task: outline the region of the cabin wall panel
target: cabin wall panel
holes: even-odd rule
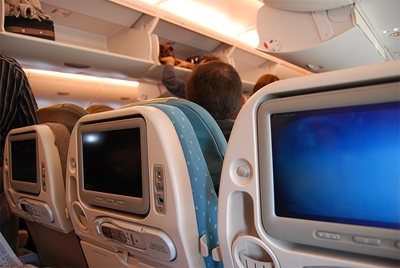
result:
[[[157,98],[168,92],[166,88],[163,85],[159,84],[149,83],[141,82],[138,87],[138,100],[145,100]]]
[[[121,106],[129,104],[137,101],[138,97],[138,87],[131,85],[124,85],[120,84],[118,85],[110,83],[104,83],[100,88],[99,94],[92,100],[91,104],[106,104],[116,109],[121,107]]]
[[[52,82],[47,80],[49,78],[46,76],[36,76],[33,74],[28,73],[28,79],[33,91],[35,97],[40,107],[50,104],[68,102],[73,103],[85,108],[91,104],[93,100],[97,95],[100,91],[100,83],[91,82],[87,82],[80,80],[62,79],[58,79]]]

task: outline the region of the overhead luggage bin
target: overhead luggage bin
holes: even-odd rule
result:
[[[177,57],[184,60],[189,57],[206,54],[213,54],[219,56],[225,61],[237,66],[244,82],[245,92],[250,90],[257,80],[248,74],[254,69],[256,74],[274,72],[279,69],[283,77],[289,77],[307,75],[312,73],[275,57],[258,52],[254,47],[247,46],[237,39],[217,32],[171,13],[157,6],[148,4],[139,0],[131,1],[108,1],[104,0],[88,1],[64,1],[42,0],[41,4],[45,13],[50,15],[54,23],[55,33],[55,41],[44,40],[5,31],[3,24],[5,5],[3,1],[0,5],[0,49],[16,58],[24,68],[38,69],[137,81],[144,81],[161,84],[163,65],[158,62],[159,44],[169,41],[173,43],[174,51]],[[246,68],[242,68],[242,60],[240,56],[236,59],[236,55],[242,55],[242,50],[257,61],[246,62]],[[177,68],[177,77],[185,81],[191,71],[187,69]],[[279,66],[285,66],[282,70]]]
[[[281,59],[295,64],[300,67],[307,68],[316,73],[324,72],[392,61],[392,57],[375,32],[362,9],[362,3],[345,0],[341,1],[322,1],[318,5],[313,1],[285,1],[265,0],[265,5],[259,10],[257,20],[257,29],[260,39],[258,49]],[[394,1],[391,5],[398,5]]]

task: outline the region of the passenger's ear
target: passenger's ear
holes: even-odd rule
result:
[[[247,101],[247,100],[246,96],[242,95],[242,107]]]

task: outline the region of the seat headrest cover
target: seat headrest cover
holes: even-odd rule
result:
[[[223,162],[227,146],[227,142],[220,128],[212,116],[202,107],[195,103],[181,99],[169,99],[166,103],[182,110],[182,111],[189,119],[195,131],[210,173],[217,193],[218,193]]]
[[[166,98],[161,98],[146,100],[136,102],[125,105],[121,107],[119,109],[126,108],[134,106],[147,104],[154,103],[165,103],[170,100],[173,99],[178,99],[174,97],[168,97]]]
[[[218,199],[200,146],[197,139],[195,131],[184,113],[179,108],[168,105],[158,104],[149,104],[163,111],[170,119],[173,123],[181,144],[187,165],[191,184],[195,209],[199,238],[206,235],[209,252],[208,256],[204,258],[207,267],[223,267],[222,262],[213,262],[211,250],[219,246],[218,238],[217,227],[218,203]]]
[[[56,123],[46,123],[45,125],[49,126],[53,133],[55,138],[55,144],[57,147],[59,153],[63,175],[64,185],[65,187],[66,171],[67,158],[69,143],[70,137],[70,133],[67,128],[67,127],[62,124]]]

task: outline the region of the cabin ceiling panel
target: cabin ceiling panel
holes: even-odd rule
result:
[[[227,20],[233,22],[236,27],[232,32],[237,35],[250,28],[256,25],[256,16],[253,16],[256,12],[263,4],[257,1],[241,0],[225,0],[221,1],[211,0],[202,0],[196,2],[200,2],[203,6],[211,7],[214,12],[209,14],[206,13],[202,15],[212,21],[214,20],[217,24],[220,22],[218,13],[226,16]]]
[[[159,7],[174,14],[220,33],[233,37],[256,25],[256,18],[254,15],[262,5],[260,1],[252,0],[187,0],[183,1],[177,0],[167,0],[160,3]]]
[[[400,60],[400,36],[390,36],[390,35],[400,31],[400,0],[356,0],[356,4],[364,15],[366,16],[366,19],[372,29],[378,36],[378,37],[384,44],[387,48],[390,54],[394,60]],[[393,30],[397,28],[397,31]]]
[[[164,38],[170,41],[173,41],[179,43],[186,44],[187,46],[191,46],[198,49],[208,51],[212,51],[219,46],[221,42],[198,33],[192,31],[162,20],[160,20],[153,32],[155,34],[160,37]]]

